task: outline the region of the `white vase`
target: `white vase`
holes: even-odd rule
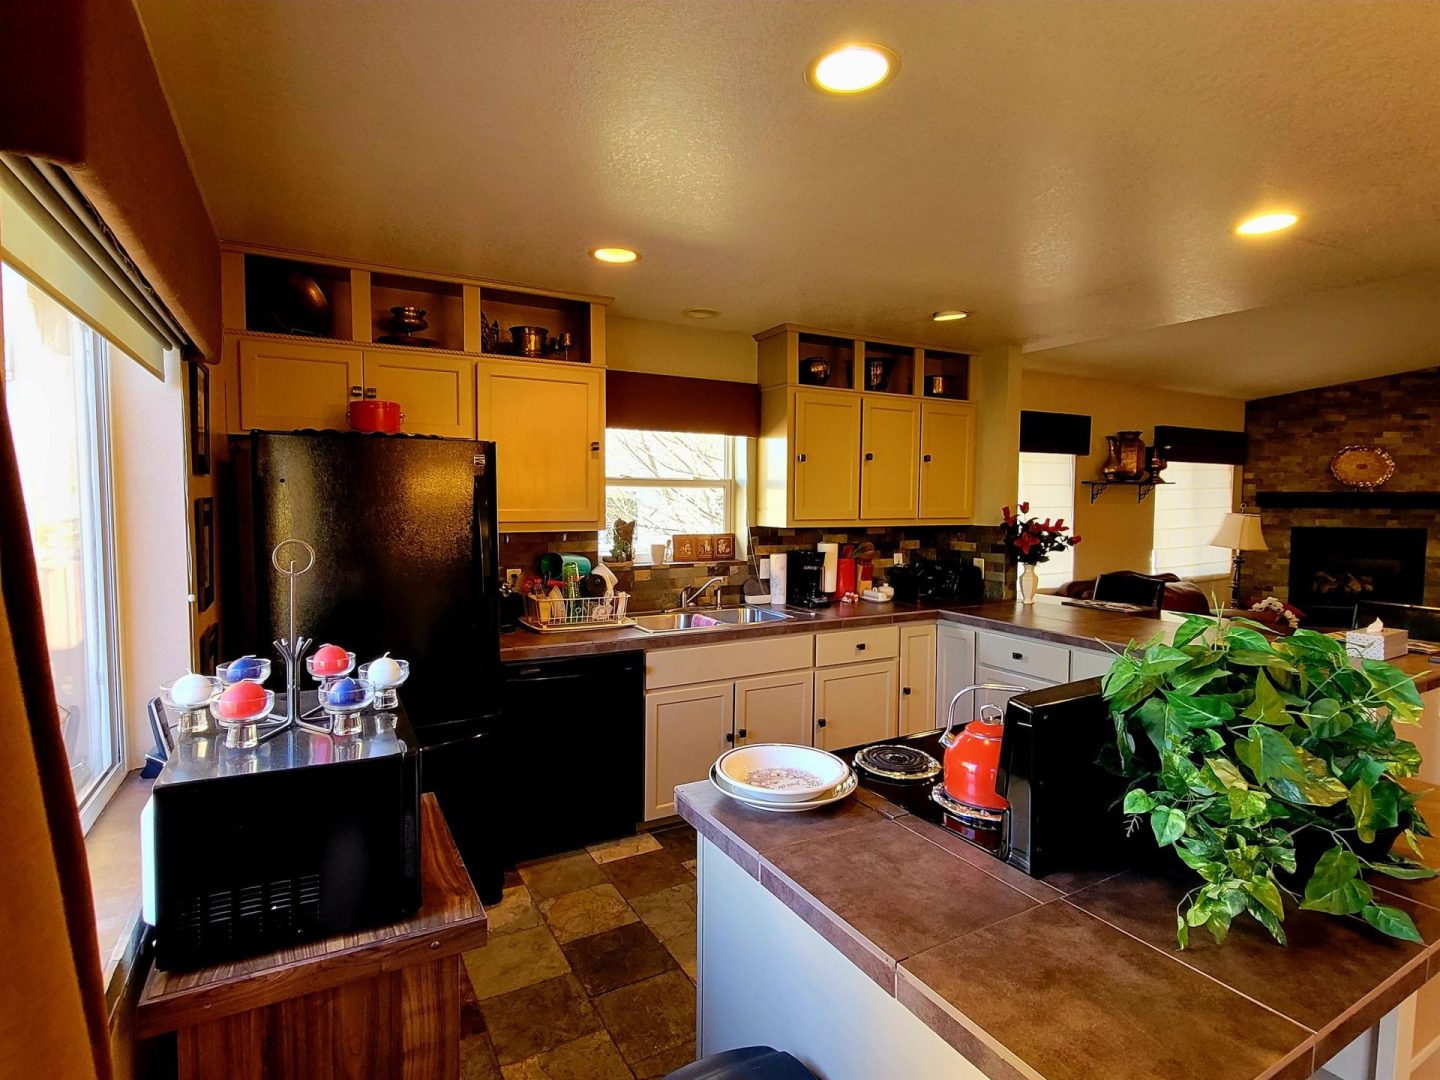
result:
[[[1024,564],[1023,570],[1018,579],[1018,586],[1022,605],[1033,605],[1039,588],[1038,575],[1034,564]]]

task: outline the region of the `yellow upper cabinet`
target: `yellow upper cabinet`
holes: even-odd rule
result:
[[[513,531],[540,531],[562,529],[597,530],[603,526],[604,508],[603,442],[604,436],[604,371],[587,366],[481,359],[476,366],[478,438],[496,442],[497,495],[499,527]]]
[[[278,340],[245,340],[239,342],[240,386],[240,417],[242,429],[287,430],[306,428],[346,430],[348,401],[361,399],[364,390],[363,353],[361,349]]]
[[[409,351],[365,350],[366,395],[400,403],[404,416],[403,431],[410,433],[474,439],[476,432],[475,361],[466,357],[421,350]]]
[[[795,390],[793,394],[792,512],[793,521],[821,523],[852,520],[857,516],[861,419],[861,403],[857,397],[821,390]]]
[[[913,399],[868,395],[863,398],[861,436],[863,446],[860,488],[860,517],[865,521],[914,520],[917,514],[917,470],[920,436],[920,402]]]
[[[976,412],[973,403],[928,401],[921,405],[921,461],[919,475],[919,506],[921,520],[952,521],[968,521],[974,517],[974,493]]]

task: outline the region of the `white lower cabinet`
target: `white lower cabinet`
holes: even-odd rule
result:
[[[1059,684],[1033,676],[979,664],[976,668],[976,683],[988,683],[1020,687],[1015,691],[979,691],[975,696],[977,700],[975,706],[977,710],[984,704],[994,704],[1003,706],[1009,699],[1019,693],[1031,690],[1042,689]]]
[[[1074,649],[1071,653],[1070,680],[1075,681],[1085,679],[1102,677],[1107,673],[1115,658],[1113,653],[1090,650]]]
[[[903,736],[930,731],[936,726],[936,711],[935,707],[936,683],[937,631],[933,623],[900,626],[900,652],[898,718],[898,733]]]
[[[813,695],[814,691],[812,673],[808,670],[736,680],[734,684],[734,713],[735,739],[737,744],[774,743],[811,744],[812,739]]]
[[[677,786],[704,779],[716,758],[729,746],[734,730],[735,687],[732,681],[688,686],[676,689],[646,693],[645,740],[645,821],[675,814],[674,790]]]
[[[898,663],[892,659],[878,662],[842,665],[816,670],[814,674],[815,745],[828,750],[838,749],[872,741],[894,737],[897,733]]]
[[[957,693],[976,682],[975,647],[976,631],[950,623],[941,622],[937,625],[936,726],[943,727],[947,721],[947,713],[951,702]],[[974,703],[971,695],[961,699],[956,709],[956,722],[965,723],[974,718]]]

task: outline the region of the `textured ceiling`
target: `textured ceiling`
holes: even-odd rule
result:
[[[1243,396],[1356,375],[1440,361],[1433,270],[1440,259],[1440,3],[1337,0],[970,0],[966,2],[693,0],[653,2],[138,0],[158,68],[222,238],[615,295],[617,314],[678,323],[687,306],[720,308],[712,327],[750,332],[784,320],[971,346],[1018,342],[1035,365]],[[805,85],[805,64],[826,46],[855,38],[882,41],[902,56],[900,76],[874,95],[833,100]],[[1237,219],[1283,204],[1305,215],[1290,233],[1244,241],[1230,233]],[[1346,356],[1336,357],[1335,319],[1305,319],[1306,299],[1329,292],[1344,302]],[[600,267],[585,252],[604,242],[632,245],[645,257],[631,268]],[[972,320],[937,328],[926,315],[949,306],[975,309]]]

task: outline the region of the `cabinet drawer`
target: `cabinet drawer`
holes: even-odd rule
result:
[[[1028,675],[1054,683],[1069,682],[1070,654],[1066,647],[1040,643],[1030,639],[1000,634],[982,633],[976,634],[976,664]]]
[[[814,660],[815,666],[821,667],[837,664],[896,658],[899,651],[899,636],[898,627],[890,625],[863,629],[816,634]]]
[[[1071,658],[1070,680],[1075,681],[1091,678],[1102,677],[1108,672],[1115,658],[1112,653],[1090,650],[1077,649],[1072,651]]]
[[[728,679],[811,667],[814,653],[814,635],[801,633],[699,646],[655,650],[646,652],[646,689],[651,689]]]
[[[1003,708],[1010,698],[1021,692],[1043,689],[1055,684],[1048,680],[1004,670],[982,664],[976,664],[976,682],[982,684],[986,683],[1022,687],[1022,691],[980,691],[975,696],[975,709],[978,716],[981,705],[994,704]]]

